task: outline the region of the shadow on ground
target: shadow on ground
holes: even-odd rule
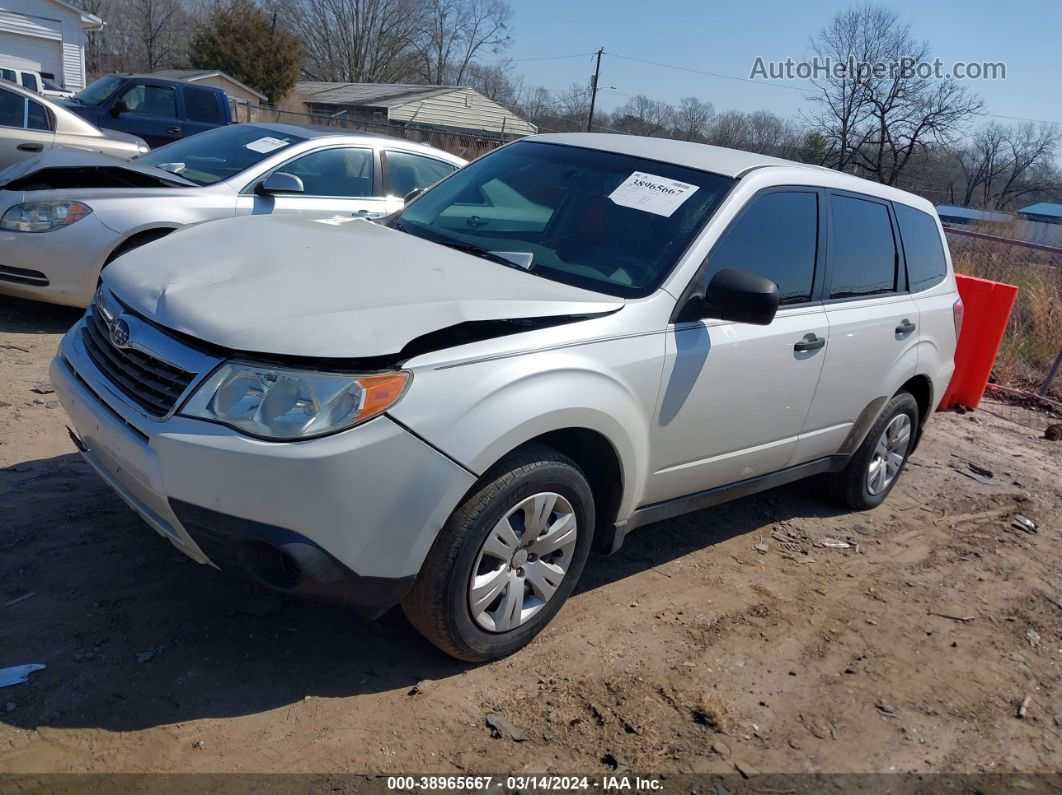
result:
[[[84,313],[83,309],[56,305],[5,296],[0,296],[0,333],[47,334],[65,333]]]
[[[397,609],[371,624],[342,609],[283,598],[189,561],[155,533],[121,502],[74,453],[0,469],[0,503],[6,507],[0,533],[0,606],[30,592],[31,597],[0,609],[0,666],[43,662],[48,668],[33,675],[30,682],[0,692],[0,720],[18,727],[93,727],[123,731],[203,718],[248,715],[291,704],[307,696],[336,697],[403,688],[460,673],[468,666],[448,658],[421,638]],[[638,530],[615,557],[592,556],[576,596],[648,570],[695,550],[791,517],[833,514],[828,505],[805,496],[800,484]]]

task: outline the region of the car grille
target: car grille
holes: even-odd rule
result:
[[[111,343],[108,325],[99,310],[93,306],[86,318],[82,333],[86,351],[97,368],[134,403],[150,416],[161,417],[170,413],[196,374],[176,367],[141,351],[131,348],[117,348]]]

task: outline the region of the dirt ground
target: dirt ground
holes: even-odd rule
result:
[[[340,610],[279,598],[184,559],[112,494],[75,452],[54,394],[33,392],[76,311],[0,298],[0,666],[43,662],[28,683],[0,690],[0,770],[27,773],[81,771],[318,772],[606,772],[619,765],[646,772],[1049,772],[1062,770],[1062,443],[1042,439],[1046,417],[1020,410],[937,415],[905,476],[884,506],[858,516],[835,510],[803,483],[637,531],[616,557],[592,557],[577,593],[535,644],[504,661],[475,667],[448,659],[420,638],[397,610],[370,624]],[[484,719],[493,713],[507,718],[527,739],[494,738]],[[992,472],[986,484],[957,472],[969,462]],[[1038,523],[1033,535],[1010,527],[1015,512]],[[848,547],[823,546],[823,538],[844,541]]]

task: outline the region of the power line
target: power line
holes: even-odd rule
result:
[[[511,59],[507,58],[491,61],[485,63],[499,64],[538,61],[545,61],[571,59],[595,56],[595,52],[582,53],[567,55],[520,58]]]
[[[811,89],[774,82],[770,82],[730,75],[671,64],[632,57],[606,51],[605,55],[630,61],[647,64],[670,69],[760,85],[786,89],[811,94],[818,93],[815,89]],[[980,112],[974,115],[1017,121],[1029,122],[1053,125],[1062,125],[1062,122],[1057,121]]]
[[[775,82],[768,82],[737,76],[697,69],[627,56],[607,51],[608,56],[645,64],[719,78],[748,83],[769,87],[780,88],[807,93],[816,93],[814,90]]]

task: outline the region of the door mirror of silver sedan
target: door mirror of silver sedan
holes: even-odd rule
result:
[[[424,188],[418,187],[408,192],[404,197],[404,203],[408,204],[410,202],[422,193],[424,192]]]
[[[290,194],[304,194],[304,184],[298,176],[281,172],[275,172],[269,176],[255,187],[255,193],[262,196],[270,196]]]
[[[701,316],[757,325],[768,325],[773,321],[779,305],[780,297],[777,284],[755,273],[734,269],[722,269],[710,281],[703,300]]]

